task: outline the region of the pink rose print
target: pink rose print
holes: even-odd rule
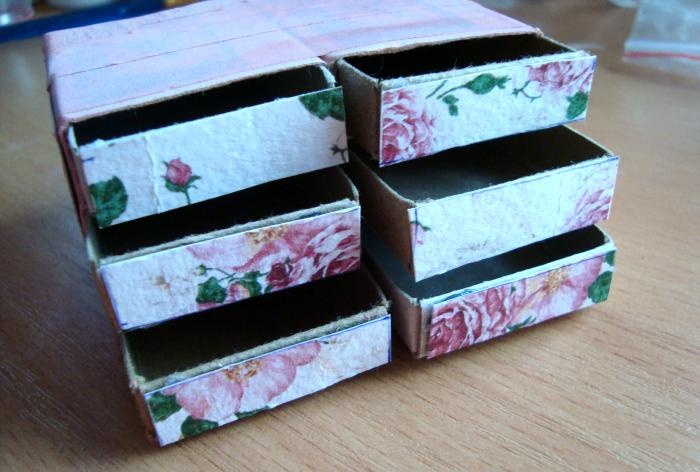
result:
[[[433,314],[429,334],[427,356],[430,358],[500,336],[524,327],[539,323],[560,315],[574,311],[585,306],[591,296],[591,287],[596,283],[609,286],[609,278],[598,283],[605,256],[601,256],[560,268],[517,282],[466,295],[438,306]],[[599,287],[599,292],[604,289],[607,296],[607,287]]]
[[[195,381],[189,382],[163,390],[163,395],[175,395],[177,403],[193,418],[199,420],[207,419],[221,423],[230,420],[239,409],[243,391],[241,384],[237,382],[232,382],[221,371],[215,374],[203,377]]]
[[[536,315],[540,322],[581,308],[588,297],[588,290],[600,273],[604,258],[597,257],[582,262],[545,273],[528,280],[528,294],[525,304],[527,310]]]
[[[320,351],[320,343],[313,341],[294,347],[282,352],[247,361],[237,365],[180,385],[164,389],[162,395],[174,395],[177,403],[194,419],[214,421],[219,424],[231,421],[253,410],[264,408],[272,399],[286,391],[296,378],[297,368],[313,361]]]
[[[433,321],[431,325],[428,345],[429,347],[428,357],[434,357],[461,348],[468,335],[467,328],[464,317],[457,307],[453,306],[447,306],[437,312],[433,316]]]
[[[358,214],[353,212],[336,215],[331,215],[305,222],[270,228],[240,236],[246,240],[227,243],[226,247],[191,248],[190,252],[200,260],[219,259],[234,251],[243,244],[255,246],[258,251],[243,264],[231,267],[212,267],[203,263],[196,270],[197,275],[205,278],[198,285],[196,300],[200,309],[210,308],[213,304],[229,303],[360,268],[360,232]]]
[[[188,204],[192,203],[188,192],[190,188],[198,188],[192,184],[201,177],[192,174],[192,170],[190,166],[185,163],[179,158],[175,158],[168,162],[162,162],[166,167],[166,173],[163,177],[165,181],[165,186],[169,191],[179,193],[184,193]]]
[[[516,283],[493,288],[466,296],[447,303],[437,309],[432,318],[428,344],[428,357],[433,357],[496,337],[506,333],[509,325],[517,318],[522,308],[525,294],[525,288],[523,280]],[[460,327],[464,325],[464,329],[453,329],[450,337],[445,336],[446,327]]]
[[[574,214],[570,216],[564,226],[566,231],[569,231],[592,225],[607,218],[609,212],[612,199],[605,189],[600,189],[595,191],[585,193],[578,202],[574,211]]]
[[[360,268],[361,241],[359,233],[355,225],[341,224],[336,224],[325,229],[310,241],[304,255],[313,259],[311,281]]]
[[[576,92],[581,91],[590,87],[593,75],[593,66],[583,61],[559,61],[544,64],[538,67],[529,67],[529,80],[538,84],[540,92],[551,91],[557,92],[562,91],[568,96],[574,95]]]
[[[184,186],[188,184],[192,174],[191,168],[179,158],[175,158],[165,165],[167,168],[165,178],[166,180],[175,185]]]
[[[268,286],[279,289],[287,287],[291,282],[290,276],[292,271],[292,264],[288,261],[284,263],[279,262],[273,264],[268,273],[266,279]]]
[[[433,149],[434,141],[431,130],[435,120],[425,108],[424,102],[414,92],[405,90],[383,92],[382,99],[381,164],[386,165],[431,154]]]

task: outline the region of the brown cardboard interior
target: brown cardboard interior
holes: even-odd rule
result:
[[[473,286],[480,283],[552,262],[598,247],[607,242],[607,236],[594,225],[557,236],[493,257],[465,265],[442,274],[417,282],[382,241],[367,229],[367,225],[363,225],[363,245],[376,265],[381,268],[392,282],[408,295],[417,299],[427,299]]]
[[[605,149],[578,133],[566,127],[557,127],[506,137],[440,152],[429,159],[419,159],[406,162],[400,165],[377,168],[368,155],[364,154],[363,158],[379,177],[402,197],[414,201],[437,199],[472,191],[554,169],[582,162],[609,154]],[[352,148],[355,154],[362,155],[361,151]]]
[[[226,365],[221,359],[262,346],[256,355],[334,332],[349,327],[344,321],[352,316],[352,325],[366,320],[358,319],[353,316],[385,303],[375,283],[365,270],[340,275],[206,311],[193,316],[180,318],[148,328],[126,332],[125,339],[133,373],[147,382],[214,362],[218,365]],[[367,320],[376,316],[367,315]]]
[[[330,85],[320,66],[308,66],[279,72],[228,84],[164,101],[128,109],[76,123],[73,127],[77,144],[83,145],[99,139],[106,140],[224,113],[272,101],[276,99],[300,95],[328,88]]]
[[[300,210],[308,209],[345,199],[356,200],[354,188],[345,175],[338,168],[329,168],[271,182],[227,195],[197,203],[158,214],[95,230],[98,256],[102,258],[119,255],[180,239],[192,235],[203,234]]]
[[[500,62],[513,61],[529,57],[571,52],[569,48],[536,34],[513,35],[476,38],[423,46],[403,51],[369,55],[361,55],[345,58],[346,62],[373,78],[380,80],[442,72]]]

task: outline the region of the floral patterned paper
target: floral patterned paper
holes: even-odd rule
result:
[[[197,302],[204,308],[217,304],[236,301],[354,270],[360,268],[360,235],[356,219],[347,213],[344,218],[336,218],[332,221],[287,225],[264,230],[254,236],[254,241],[260,248],[245,264],[231,267],[210,267],[203,263],[198,266],[197,273],[207,281],[198,284]],[[212,253],[216,256],[220,250],[215,244],[204,248],[191,248],[190,251],[200,260],[206,262]]]
[[[294,97],[289,97],[216,115],[104,141],[100,140],[76,147],[77,171],[82,173],[88,189],[83,189],[90,202],[90,210],[96,217],[99,228],[167,211],[248,188],[271,181],[342,164],[347,161],[347,141],[345,127],[342,88],[333,88]]]
[[[607,218],[610,211],[619,161],[616,156],[603,156],[573,165],[474,191],[416,204],[414,208],[408,210],[406,217],[411,224],[412,266],[415,280],[419,281],[469,263],[490,257],[570,231],[595,224]]]
[[[434,305],[428,334],[427,357],[431,358],[494,338],[606,300],[609,292],[614,266],[614,251],[606,255],[593,258],[574,264],[552,270],[536,276],[472,293]]]
[[[359,206],[296,221],[233,234],[104,265],[98,270],[106,286],[117,317],[123,329],[129,329],[245,299],[358,269],[360,265],[360,215]]]
[[[252,415],[326,388],[340,381],[389,362],[390,350],[390,319],[388,315],[331,335],[228,366],[224,368],[147,394],[146,399],[159,441],[164,445]]]
[[[194,184],[195,181],[201,179],[201,177],[197,175],[193,175],[191,167],[179,158],[175,158],[168,162],[163,163],[166,168],[166,172],[163,177],[165,186],[169,191],[183,193],[185,196],[187,204],[191,204],[191,199],[188,191],[193,188],[197,188]]]
[[[574,59],[554,61],[538,64],[500,67],[492,72],[467,74],[455,77],[387,90],[382,93],[380,143],[380,167],[433,154],[443,150],[508,135],[552,126],[585,117],[595,64],[594,57],[580,57]]]

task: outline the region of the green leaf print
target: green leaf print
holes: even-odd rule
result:
[[[598,276],[596,280],[593,283],[588,289],[588,295],[594,303],[599,303],[605,301],[608,297],[612,279],[612,272],[606,271]]]
[[[188,416],[183,422],[181,426],[181,432],[183,437],[187,438],[215,428],[219,426],[217,422],[213,421],[205,420],[198,420]]]
[[[460,100],[452,93],[465,88],[470,90],[477,95],[481,95],[489,93],[496,87],[501,89],[505,89],[505,83],[510,79],[506,76],[497,77],[492,74],[482,74],[468,82],[451,88],[439,94],[437,93],[445,86],[446,81],[441,82],[436,89],[425,97],[428,98],[433,96],[447,105],[449,114],[456,117],[459,113],[459,109],[456,103]]]
[[[341,121],[345,121],[345,115],[342,88],[335,88],[333,89],[304,95],[299,97],[301,102],[307,110],[319,118],[323,120],[328,117]]]
[[[442,101],[448,105],[448,111],[451,116],[455,116],[458,115],[459,111],[458,106],[457,108],[456,104],[459,100],[458,98],[453,95],[448,95],[444,97],[443,96]]]
[[[196,303],[222,303],[226,297],[226,289],[220,285],[218,279],[215,277],[211,277],[204,282],[205,283],[198,284],[198,290],[196,298]]]
[[[261,273],[257,271],[245,273],[240,279],[235,282],[247,289],[251,297],[259,295],[263,293],[263,289],[261,285],[257,280]]]
[[[154,421],[158,422],[164,420],[181,409],[181,406],[178,404],[174,395],[164,395],[158,392],[148,398],[148,403],[149,409],[153,417]]]
[[[99,228],[108,226],[125,211],[127,204],[128,198],[125,187],[122,182],[118,177],[115,176],[108,180],[95,183],[89,185],[89,189],[96,211],[96,217]]]
[[[588,102],[588,94],[584,92],[579,91],[571,97],[568,97],[569,105],[567,109],[566,115],[567,119],[573,119],[577,117],[583,113],[586,109]]]
[[[612,251],[608,253],[607,253],[605,257],[605,262],[612,267],[614,267],[615,263],[616,251]]]
[[[466,87],[476,94],[480,95],[487,94],[497,87],[501,89],[505,89],[505,84],[509,79],[507,76],[497,77],[492,74],[482,74],[473,79],[466,84]]]
[[[507,327],[507,332],[511,333],[532,324],[537,320],[534,316],[529,316],[529,317],[522,321],[522,322],[511,325]],[[514,287],[511,287],[511,292],[515,290]]]
[[[237,412],[236,415],[237,419],[241,419],[256,415],[257,414],[264,411],[270,409],[266,406],[259,409],[252,410],[244,412]]]

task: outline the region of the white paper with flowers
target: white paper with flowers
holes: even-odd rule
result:
[[[224,368],[147,394],[146,399],[159,443],[164,445],[252,415],[324,389],[336,383],[390,362],[390,317],[386,315],[331,335],[305,342]]]
[[[507,283],[483,289],[434,304],[427,333],[426,356],[431,358],[504,335],[606,300],[610,289],[615,260],[615,250],[608,253],[550,270],[532,277],[517,279]]]
[[[106,141],[99,140],[73,150],[84,175],[86,197],[99,228],[162,212],[234,192],[267,182],[341,164],[347,160],[347,149],[342,92],[340,87],[295,97],[285,98],[267,103]]]
[[[163,321],[174,317],[241,300],[358,269],[360,265],[360,206],[354,207],[290,222],[233,234],[205,241],[188,244],[157,252],[102,265],[99,270],[119,324],[126,330]]]
[[[387,80],[381,83],[383,88],[381,110],[380,150],[379,163],[384,166],[437,153],[443,150],[504,136],[553,126],[585,117],[596,59],[584,53],[568,53],[569,60],[552,59],[520,64],[489,65],[470,69],[468,74],[450,71],[447,78],[405,85],[406,79]]]
[[[608,218],[611,206],[619,160],[617,156],[604,156],[575,165],[526,177],[480,190],[421,204],[407,211],[411,227],[414,275],[416,282],[457,267],[580,228],[592,225]]]

